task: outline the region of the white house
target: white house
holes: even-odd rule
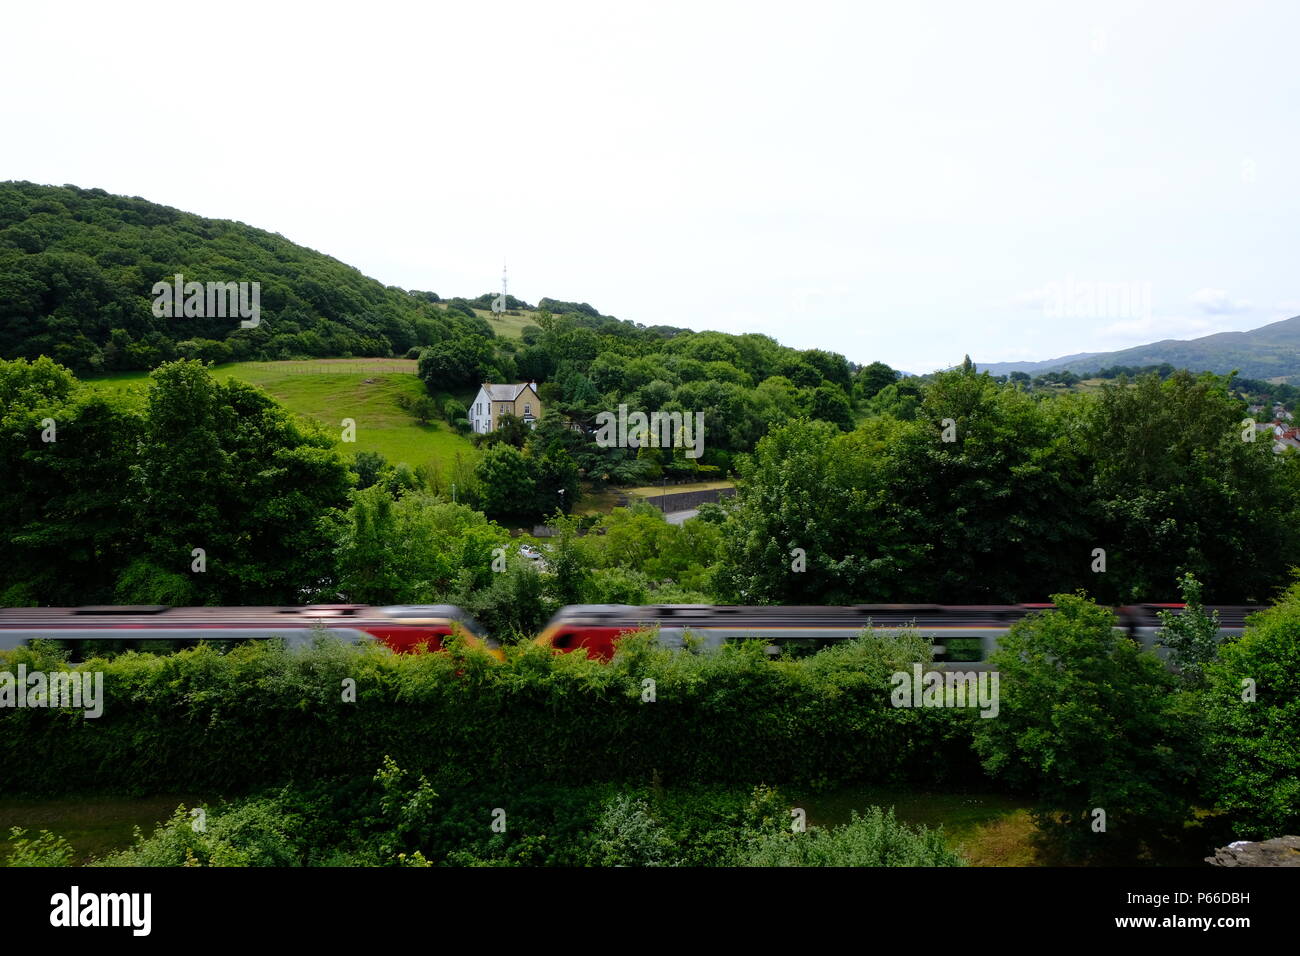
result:
[[[497,384],[483,383],[468,410],[468,418],[474,433],[486,433],[498,427],[501,415],[509,413],[522,419],[532,428],[542,411],[535,382],[513,384]]]

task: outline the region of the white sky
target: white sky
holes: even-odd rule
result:
[[[497,289],[505,257],[514,295],[584,300],[619,318],[733,332],[763,331],[794,347],[823,347],[919,373],[958,362],[1039,359],[1256,326],[1300,313],[1295,237],[1300,218],[1300,71],[1295,67],[1300,5],[1291,2],[851,3],[346,3],[11,3],[0,18],[0,178],[106,188],[212,217],[242,220],[333,256],[388,284],[465,296]],[[1038,289],[1065,282],[1150,284],[1151,313],[1047,316]]]

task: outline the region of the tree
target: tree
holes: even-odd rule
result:
[[[1041,824],[1063,838],[1068,849],[1084,854],[1135,854],[1147,833],[1178,829],[1190,813],[1193,733],[1177,706],[1174,679],[1155,656],[1117,630],[1114,613],[1079,595],[1057,594],[1052,597],[1056,609],[1032,614],[1015,623],[989,662],[1000,677],[1000,709],[996,719],[975,719],[975,746],[988,772],[1011,785],[1036,792],[1044,808],[1034,814]],[[1095,830],[1098,809],[1105,813],[1105,831]]]
[[[491,516],[531,514],[535,503],[536,485],[535,473],[528,458],[516,448],[507,444],[495,444],[484,453],[475,470],[480,489],[481,502],[484,512]]]
[[[387,468],[388,464],[384,456],[378,452],[366,451],[358,451],[351,466],[358,479],[358,488],[364,489],[373,485],[379,481],[382,474]]]
[[[306,432],[266,394],[252,386],[233,380],[218,384],[199,362],[180,361],[161,367],[152,374],[138,454],[139,481],[129,502],[139,524],[140,558],[161,569],[190,574],[201,603],[248,604],[296,603],[305,589],[321,586],[330,573],[330,543],[321,516],[345,503],[350,482],[345,464],[332,449],[332,441],[318,432]],[[194,549],[202,549],[202,571],[196,570]]]
[[[510,445],[518,449],[522,449],[529,437],[530,429],[528,425],[522,418],[511,413],[507,412],[498,416],[496,428],[486,436],[494,444],[498,442]]]
[[[418,374],[431,394],[470,388],[486,380],[486,376],[493,363],[494,351],[491,341],[485,338],[464,334],[455,336],[426,348],[421,355],[418,366]]]
[[[1219,618],[1217,610],[1207,614],[1201,602],[1202,587],[1195,577],[1189,574],[1180,578],[1179,585],[1184,606],[1182,613],[1176,614],[1166,611],[1157,612],[1161,622],[1160,643],[1171,649],[1171,661],[1178,669],[1185,684],[1192,687],[1200,686],[1204,679],[1204,667],[1217,656],[1219,633]]]
[[[413,401],[410,409],[413,416],[420,424],[427,425],[438,416],[438,407],[434,400],[428,395],[422,395]]]
[[[1097,583],[1100,596],[1116,602],[1174,600],[1180,576],[1189,572],[1205,583],[1208,598],[1243,603],[1261,602],[1286,583],[1287,568],[1300,562],[1300,539],[1288,529],[1295,527],[1300,458],[1274,455],[1268,441],[1242,441],[1244,406],[1229,395],[1228,378],[1178,371],[1163,381],[1155,374],[1102,387],[1099,400],[1087,406],[1077,437],[1088,462],[1097,546],[1107,549],[1108,570]]]
[[[773,428],[740,469],[741,483],[726,522],[717,581],[719,599],[729,603],[851,603],[889,585],[897,571],[897,556],[889,531],[878,526],[881,502],[877,472],[886,434],[843,436],[829,423],[802,420]]]
[[[556,509],[566,514],[576,505],[581,493],[577,465],[564,449],[558,449],[534,460],[536,499],[535,510],[542,515]]]
[[[132,556],[138,517],[122,500],[131,494],[136,443],[141,433],[140,415],[130,403],[116,396],[79,390],[70,372],[45,357],[34,361],[0,362],[0,433],[7,438],[0,447],[0,602],[5,605],[109,603],[112,599],[113,582]]]
[[[856,385],[859,396],[863,399],[870,399],[880,392],[884,388],[897,382],[899,375],[889,366],[883,362],[875,361],[862,368],[856,378]]]
[[[1209,684],[1201,701],[1205,714],[1206,737],[1202,748],[1214,758],[1207,763],[1207,792],[1216,807],[1227,814],[1239,839],[1262,839],[1300,832],[1300,668],[1300,584],[1292,584],[1273,607],[1252,618],[1242,637],[1219,647],[1218,660],[1205,665]]]
[[[507,539],[506,533],[470,508],[417,493],[395,500],[387,490],[378,485],[354,492],[352,503],[342,519],[335,538],[339,589],[350,600],[363,603],[433,603],[447,600],[454,590],[463,593],[487,586],[492,578],[493,549]]]
[[[821,384],[812,392],[809,410],[811,417],[832,423],[846,431],[853,427],[852,411],[844,392],[839,389]]]
[[[547,563],[552,573],[547,583],[549,596],[558,605],[580,604],[585,601],[591,585],[591,561],[582,548],[578,532],[578,519],[557,513],[547,520],[556,533],[549,541],[547,549]]]

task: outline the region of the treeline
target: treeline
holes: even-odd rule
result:
[[[431,394],[471,393],[482,382],[536,381],[546,413],[532,442],[548,452],[564,451],[577,465],[583,477],[598,482],[631,483],[658,478],[662,471],[724,473],[731,468],[735,454],[748,451],[774,424],[803,416],[826,421],[845,431],[854,426],[855,370],[841,354],[816,349],[803,351],[787,348],[765,335],[681,332],[665,339],[656,330],[614,320],[598,329],[583,323],[581,316],[540,312],[535,326],[525,328],[521,342],[459,335],[420,351],[419,373]],[[667,448],[597,448],[591,440],[600,412],[616,412],[621,403],[634,411],[703,414],[706,432],[701,459]]]
[[[577,498],[576,467],[559,452],[534,459],[503,443],[463,470],[429,475],[364,452],[348,464],[325,434],[289,415],[261,390],[236,380],[218,382],[199,362],[173,362],[153,372],[144,404],[79,383],[68,370],[45,358],[0,363],[0,606],[110,604],[249,605],[348,600],[373,603],[455,603],[479,615],[491,634],[503,638],[534,633],[559,605],[606,595],[647,596],[653,588],[667,600],[703,587],[718,541],[715,527],[670,527],[657,513],[621,511],[598,524],[588,544],[579,540],[577,520],[561,517],[562,490]],[[544,576],[517,555],[509,534],[480,510],[517,515],[549,514],[561,529],[552,558],[554,573]]]
[[[8,182],[0,184],[0,358],[49,356],[80,373],[150,368],[179,357],[216,362],[300,358],[398,355],[466,331],[491,337],[492,329],[472,314],[441,308],[436,295],[389,288],[332,258],[297,245],[276,234],[230,221],[208,219],[139,199],[111,195],[102,190]],[[171,280],[179,272],[187,282],[260,282],[260,322],[256,328],[241,328],[237,318],[157,318],[153,313],[153,284]]]
[[[347,464],[327,436],[291,418],[260,390],[233,380],[221,385],[199,363],[179,362],[155,371],[144,407],[77,383],[68,370],[42,359],[0,363],[0,545],[3,604],[294,604],[317,600],[463,604],[483,616],[498,636],[529,632],[559,604],[682,600],[687,603],[1030,603],[1082,588],[1110,603],[1176,600],[1179,576],[1196,574],[1214,603],[1268,603],[1300,561],[1300,455],[1278,454],[1241,425],[1243,408],[1220,376],[1179,373],[1087,394],[1030,394],[964,367],[919,384],[910,379],[884,386],[866,405],[901,387],[920,390],[909,418],[878,410],[852,432],[813,418],[774,419],[751,453],[729,458],[739,476],[738,496],[681,527],[669,526],[652,507],[616,510],[580,536],[578,519],[564,517],[585,478],[613,478],[603,450],[551,408],[534,429],[506,428],[477,461],[430,472],[364,454]],[[510,539],[490,518],[545,518],[562,532],[547,544],[549,575],[514,562],[493,572],[492,551]],[[682,449],[644,449],[615,463],[670,470]]]
[[[1177,372],[1165,379],[1150,374],[1131,386],[1109,385],[1095,395],[1027,393],[966,367],[937,375],[924,385],[913,418],[876,415],[846,435],[825,422],[794,422],[775,427],[739,465],[740,486],[726,518],[723,550],[712,593],[723,603],[842,603],[907,601],[961,603],[1040,602],[1047,594],[1084,588],[1110,602],[1177,600],[1176,580],[1184,571],[1197,574],[1215,602],[1268,602],[1300,562],[1300,455],[1277,455],[1242,424],[1245,406],[1230,394],[1227,378]]]

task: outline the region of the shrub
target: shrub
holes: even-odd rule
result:
[[[644,800],[620,793],[605,804],[596,827],[596,855],[600,865],[631,866],[664,866],[672,850],[672,844],[661,827],[651,815],[649,807]]]
[[[760,867],[789,866],[879,867],[886,866],[961,866],[966,863],[959,854],[947,848],[941,829],[913,828],[897,821],[892,810],[871,807],[863,816],[854,811],[851,822],[833,829],[811,828],[805,833],[788,832],[767,834],[754,840],[743,861],[743,865]]]
[[[1289,588],[1277,605],[1254,617],[1241,638],[1220,648],[1218,661],[1207,666],[1208,687],[1204,698],[1207,734],[1205,750],[1214,757],[1208,771],[1208,791],[1218,807],[1227,813],[1241,837],[1261,839],[1300,832],[1300,582]]]
[[[1158,659],[1116,629],[1114,614],[1081,596],[1054,595],[1055,610],[1032,614],[1015,623],[990,662],[1000,674],[1000,712],[995,719],[975,719],[975,745],[988,771],[1014,786],[1036,792],[1047,808],[1036,816],[1041,824],[1057,824],[1068,845],[1081,852],[1126,843],[1132,850],[1144,829],[1177,826],[1189,815],[1194,733],[1178,710],[1174,679]],[[1096,807],[1105,811],[1110,845],[1090,829]]]
[[[42,829],[37,837],[27,838],[25,829],[13,826],[10,831],[8,854],[4,864],[9,867],[63,867],[71,864],[74,851],[65,839]]]

